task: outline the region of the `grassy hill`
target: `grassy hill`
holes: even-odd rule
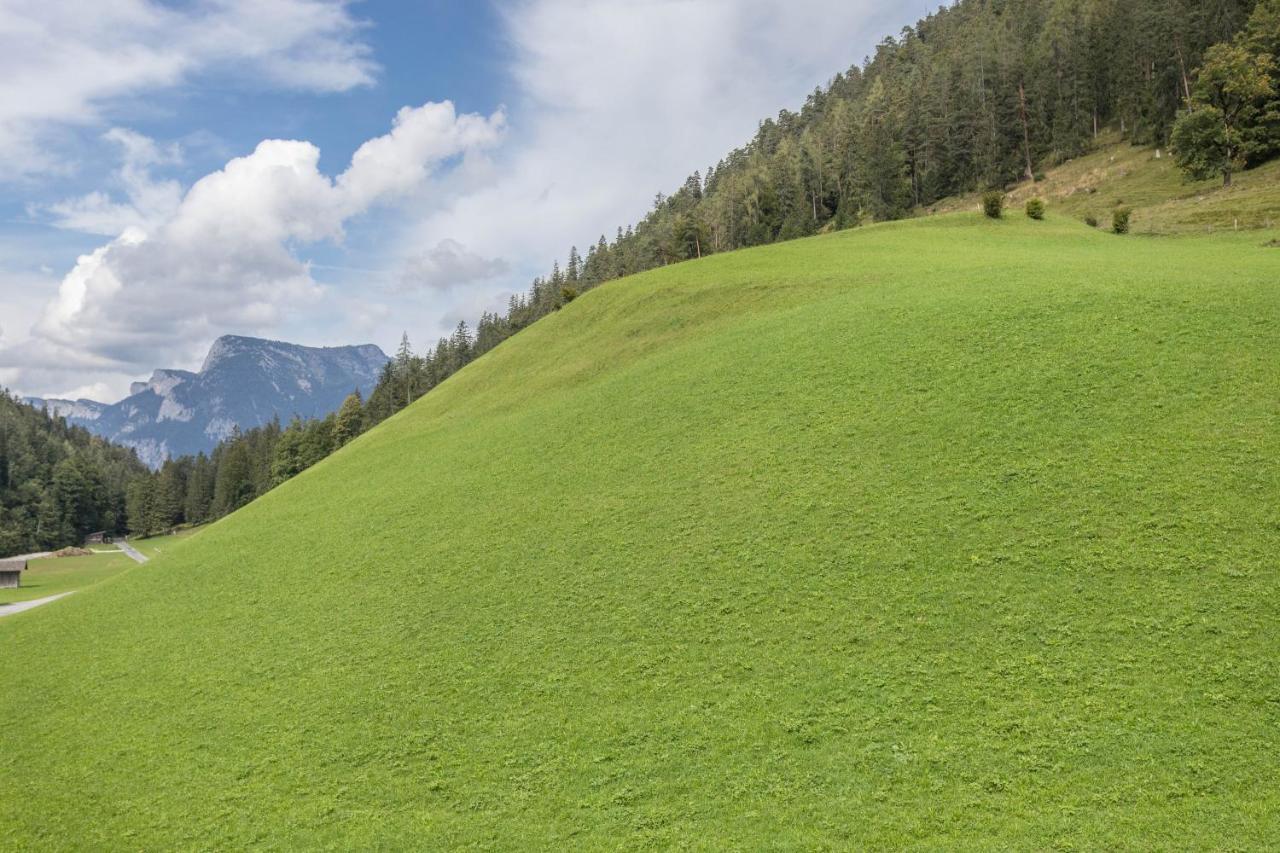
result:
[[[502,345],[395,418],[289,483],[109,584],[0,623],[0,789],[0,846],[153,848],[382,847],[803,849],[865,847],[1264,847],[1280,838],[1278,592],[1280,497],[1280,254],[1260,234],[1117,239],[1060,216],[990,222],[969,214],[886,225],[695,261],[603,286]]]
[[[1042,181],[1021,183],[1010,192],[1011,203],[1020,210],[1031,197],[1045,198],[1053,210],[1080,220],[1092,216],[1104,229],[1110,227],[1112,211],[1124,205],[1134,210],[1132,229],[1139,234],[1210,233],[1227,230],[1271,229],[1280,225],[1280,159],[1237,175],[1233,187],[1223,188],[1221,178],[1189,182],[1166,150],[1128,144],[1114,135],[1107,137],[1094,153],[1069,161],[1047,172]],[[929,210],[942,213],[978,209],[978,195],[946,200]]]

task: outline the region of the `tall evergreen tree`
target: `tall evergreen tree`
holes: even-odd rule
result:
[[[363,404],[360,394],[357,390],[349,395],[344,401],[336,416],[333,435],[335,448],[343,446],[359,435],[363,430],[364,419]]]

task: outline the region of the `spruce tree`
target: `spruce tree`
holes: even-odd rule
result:
[[[358,390],[346,397],[337,414],[334,427],[334,443],[336,447],[342,447],[360,434],[363,430],[364,413],[361,395]]]

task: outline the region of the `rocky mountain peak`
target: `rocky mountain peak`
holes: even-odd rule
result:
[[[68,420],[116,442],[134,447],[144,461],[156,468],[170,456],[208,452],[236,428],[247,430],[278,419],[322,417],[337,409],[353,390],[371,392],[388,357],[375,345],[313,347],[229,334],[214,341],[199,372],[157,368],[146,382],[133,382],[129,396],[112,406],[91,401],[31,400],[64,414]]]

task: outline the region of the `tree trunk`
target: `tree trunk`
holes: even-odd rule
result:
[[[1019,86],[1020,114],[1023,130],[1024,138],[1024,149],[1026,160],[1026,179],[1034,183],[1035,179],[1029,139],[1029,125],[1024,84],[1020,82]]]
[[[1180,66],[1182,86],[1183,90],[1182,94],[1185,99],[1185,103],[1190,104],[1192,98],[1186,64],[1180,41],[1175,44]]]

